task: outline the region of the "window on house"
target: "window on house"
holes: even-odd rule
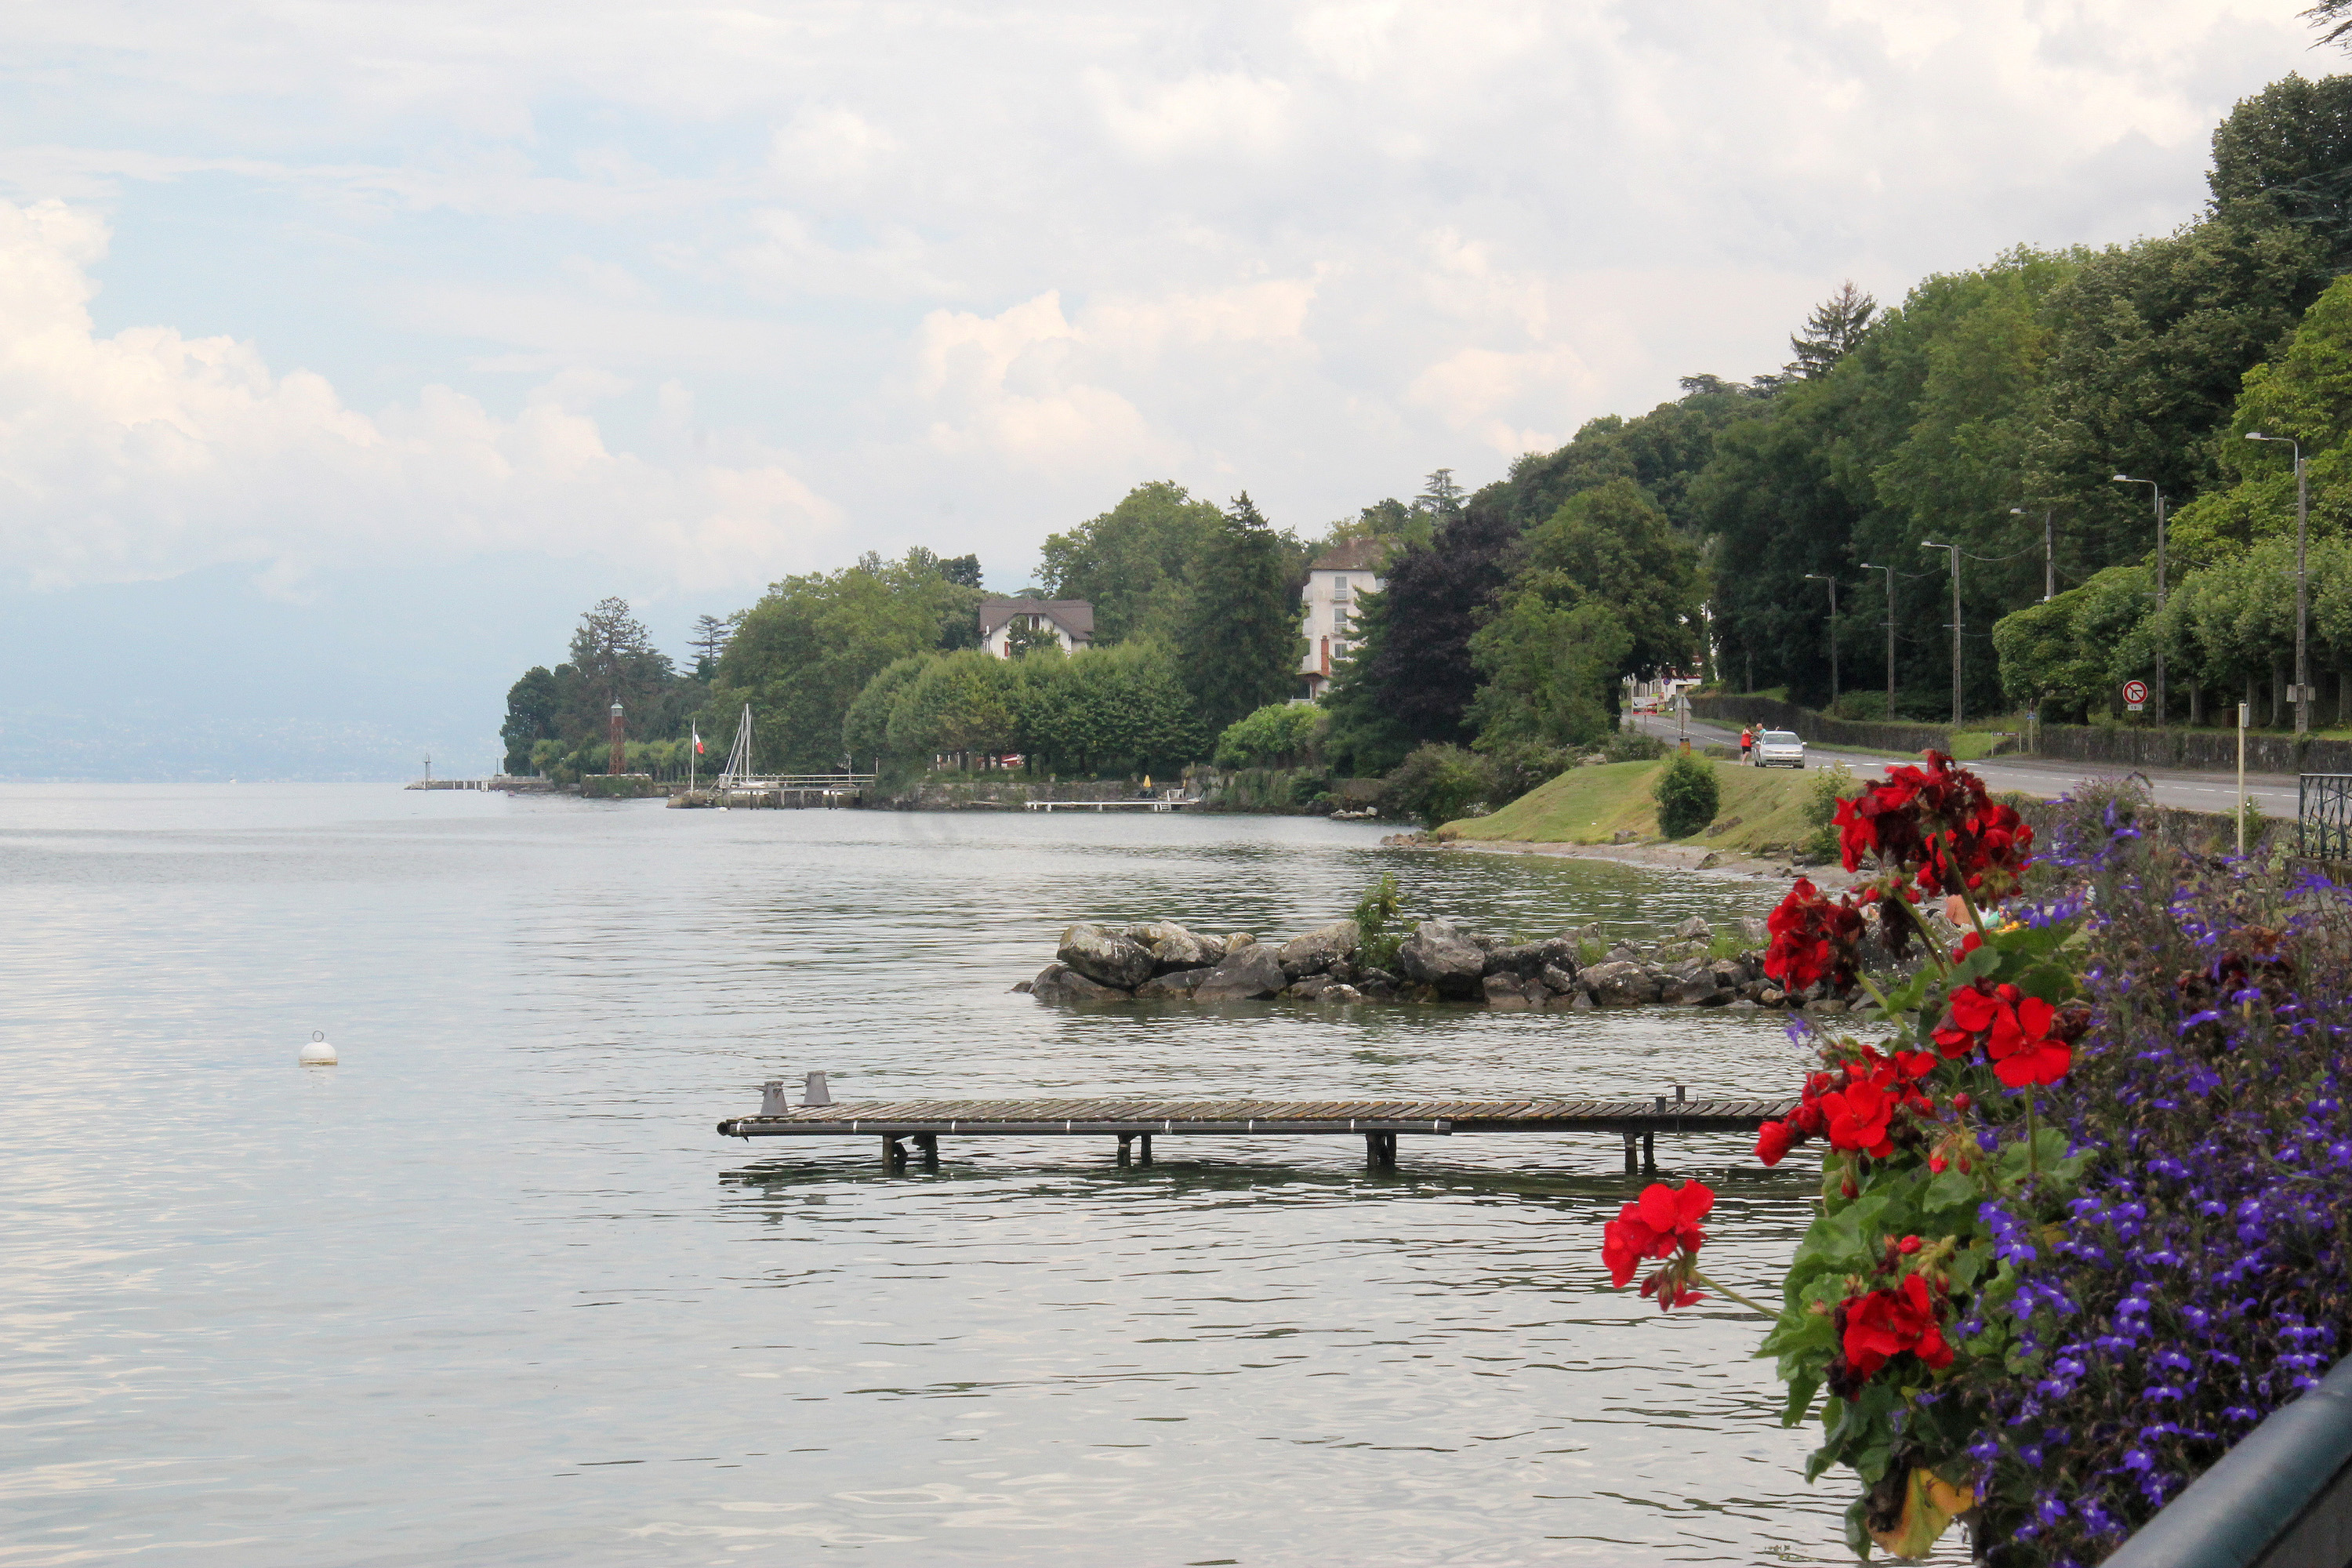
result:
[[[1349,611],[1346,606],[1335,605],[1332,613],[1332,626],[1335,633],[1344,633],[1349,626]]]
[[[1343,604],[1349,603],[1350,598],[1350,581],[1344,574],[1334,580],[1332,591],[1332,598],[1335,603]]]

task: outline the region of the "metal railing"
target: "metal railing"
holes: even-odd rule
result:
[[[2352,1357],[2346,1358],[2320,1384],[2270,1415],[2105,1561],[2105,1568],[2339,1568],[2352,1558]]]
[[[2300,775],[2298,794],[2297,851],[2305,858],[2340,862],[2352,861],[2352,773],[2307,773]]]

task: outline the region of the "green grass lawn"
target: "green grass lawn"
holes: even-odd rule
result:
[[[1469,841],[1607,844],[1621,831],[1649,840],[1659,837],[1652,788],[1664,762],[1637,762],[1571,769],[1491,815],[1447,824],[1440,832]],[[1801,846],[1811,831],[1801,815],[1815,775],[1812,770],[1759,769],[1716,762],[1720,804],[1715,823],[1687,842],[1710,847],[1755,852]]]

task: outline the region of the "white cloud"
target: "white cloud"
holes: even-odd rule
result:
[[[1082,78],[1106,127],[1118,143],[1147,160],[1159,161],[1190,154],[1224,153],[1273,153],[1284,134],[1292,94],[1286,83],[1234,72],[1199,72],[1171,82],[1127,82],[1101,68],[1088,68]]]
[[[642,578],[689,587],[754,583],[819,558],[841,519],[778,455],[746,447],[663,463],[612,448],[587,407],[626,388],[611,373],[586,367],[551,379],[510,418],[497,417],[474,398],[437,384],[372,417],[346,406],[326,378],[307,371],[273,372],[249,342],[141,326],[101,337],[92,326],[90,268],[106,254],[108,232],[94,215],[52,202],[0,208],[0,478],[11,526],[0,535],[0,572],[37,587],[156,578],[230,562],[252,564],[267,586],[292,593],[310,570],[447,560],[512,549],[601,557]],[[691,435],[679,395],[663,399],[674,434]]]

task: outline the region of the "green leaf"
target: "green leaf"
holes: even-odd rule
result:
[[[1822,1384],[1819,1378],[1808,1375],[1791,1380],[1781,1417],[1782,1425],[1787,1427],[1797,1426],[1806,1418],[1813,1398]]]
[[[1958,989],[1979,978],[1992,974],[2000,966],[2005,954],[2000,947],[1988,943],[1972,951],[1953,966],[1951,973],[1951,988]]]
[[[1981,1201],[1982,1193],[1973,1176],[1952,1167],[1933,1177],[1922,1195],[1922,1206],[1927,1212],[1935,1213],[1965,1208],[1971,1210]]]
[[[1867,1495],[1855,1500],[1845,1511],[1843,1518],[1845,1542],[1860,1561],[1868,1562],[1873,1542],[1867,1528]]]

